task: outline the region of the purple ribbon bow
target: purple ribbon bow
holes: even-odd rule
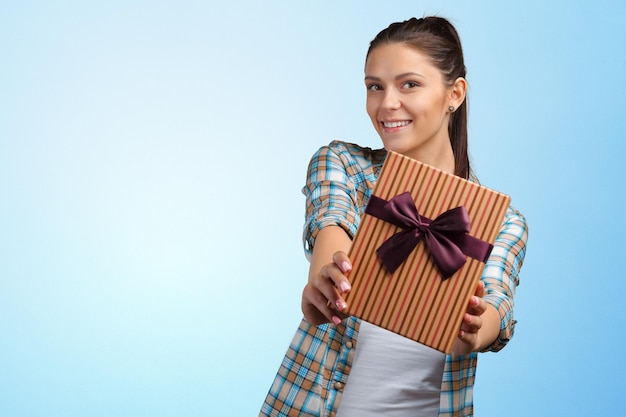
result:
[[[449,278],[466,263],[466,255],[485,263],[494,246],[468,234],[470,230],[470,220],[466,209],[462,206],[451,209],[443,213],[433,220],[420,215],[409,192],[405,192],[394,197],[388,201],[372,195],[364,212],[404,229],[389,238],[376,250],[381,262],[391,274],[403,263],[419,242],[423,238],[443,279]]]

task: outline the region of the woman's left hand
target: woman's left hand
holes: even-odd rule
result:
[[[475,294],[471,297],[465,314],[462,321],[458,337],[453,347],[453,353],[457,355],[465,355],[481,349],[482,345],[479,331],[483,326],[483,314],[488,310],[488,304],[482,299],[485,289],[484,283],[480,281],[476,289]]]

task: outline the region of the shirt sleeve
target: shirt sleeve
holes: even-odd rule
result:
[[[495,342],[484,350],[489,351],[499,351],[506,345],[513,335],[516,321],[513,316],[513,300],[516,288],[519,284],[519,272],[522,266],[525,255],[528,234],[526,220],[515,208],[509,207],[500,231],[497,237],[492,251],[487,261],[481,278],[485,285],[485,293],[484,300],[495,307],[498,311],[501,319],[500,332]]]
[[[320,148],[313,156],[308,167],[306,185],[301,189],[306,198],[305,224],[303,234],[303,240],[306,256],[310,259],[317,233],[324,227],[331,225],[336,225],[343,228],[352,240],[355,234],[359,220],[359,214],[357,200],[357,195],[354,182],[347,173],[345,155],[342,159],[341,150],[337,147],[331,145]]]

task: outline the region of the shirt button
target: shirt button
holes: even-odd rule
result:
[[[353,347],[353,343],[351,341],[347,341],[349,342],[346,342],[346,346],[348,349],[352,349]]]
[[[344,385],[342,382],[338,381],[334,383],[334,388],[337,390],[343,390],[341,389],[345,386]]]

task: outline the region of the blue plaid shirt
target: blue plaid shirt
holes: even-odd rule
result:
[[[343,388],[348,378],[358,341],[359,320],[352,317],[338,325],[328,324],[313,327],[303,319],[290,345],[262,407],[259,416],[334,416],[339,405]],[[303,191],[306,197],[306,217],[303,238],[306,255],[310,257],[317,233],[324,227],[334,224],[341,227],[353,238],[360,223],[360,218],[371,195],[386,154],[385,149],[375,150],[339,141],[334,141],[316,152],[309,165],[307,181]],[[503,348],[513,335],[515,322],[513,315],[513,296],[519,282],[518,274],[523,262],[527,237],[527,227],[524,217],[510,206],[481,278],[486,288],[484,299],[498,310],[501,318],[500,332],[495,342],[486,350],[497,351]],[[447,355],[440,396],[440,416],[473,416],[473,389],[477,359],[477,352],[464,356]]]

